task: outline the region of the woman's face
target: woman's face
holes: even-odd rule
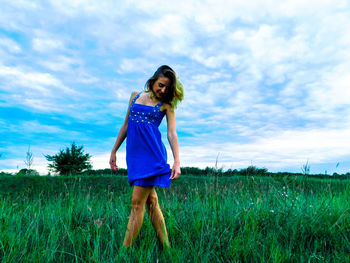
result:
[[[154,83],[152,89],[156,98],[159,100],[161,100],[164,95],[168,92],[169,88],[169,87],[171,83],[169,79],[170,78],[164,77],[159,77]]]

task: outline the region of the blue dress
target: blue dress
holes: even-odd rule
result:
[[[128,174],[128,179],[130,186],[134,185],[141,186],[154,186],[169,187],[171,182],[170,178],[171,174],[171,170],[169,164],[167,164],[167,154],[166,149],[161,139],[161,134],[158,128],[165,114],[160,109],[162,103],[160,103],[153,107],[153,106],[144,105],[135,103],[135,102],[142,92],[133,99],[129,112],[127,130],[126,153],[126,158]]]

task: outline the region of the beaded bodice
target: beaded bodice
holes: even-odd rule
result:
[[[160,108],[162,104],[162,102],[156,105],[157,106],[152,106],[135,103],[135,102],[140,95],[142,93],[139,93],[133,100],[130,108],[129,115],[129,121],[133,122],[137,124],[146,124],[159,126],[165,114],[160,110]]]

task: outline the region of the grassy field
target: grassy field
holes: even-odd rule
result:
[[[184,176],[167,189],[157,188],[161,208],[165,218],[172,248],[164,251],[157,240],[156,235],[146,213],[142,229],[132,249],[126,251],[121,247],[131,207],[131,197],[132,189],[128,185],[126,177],[99,177],[77,178],[45,177],[0,177],[0,262],[7,262],[254,262],[350,262],[350,187],[349,181],[343,180],[312,179],[292,177],[277,178],[265,177],[206,177]]]

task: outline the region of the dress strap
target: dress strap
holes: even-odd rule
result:
[[[163,102],[161,102],[156,105],[154,106],[157,107],[161,107],[163,104]]]
[[[136,95],[132,102],[133,105],[135,102],[142,92],[142,91]]]

